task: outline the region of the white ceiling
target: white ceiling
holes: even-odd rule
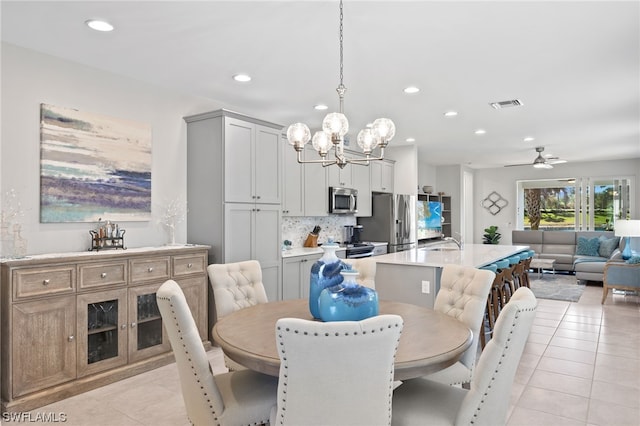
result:
[[[573,162],[640,158],[640,1],[368,1],[346,0],[344,7],[344,83],[347,88],[345,111],[351,126],[351,139],[367,123],[383,115],[394,120],[398,129],[392,145],[406,145],[405,138],[414,137],[422,161],[432,165],[467,164],[475,168],[533,162],[537,145],[546,146],[545,152]],[[3,41],[182,92],[216,100],[227,108],[285,125],[301,121],[317,129],[326,113],[313,110],[315,103],[327,103],[335,111],[338,105],[335,89],[339,82],[338,1],[156,1],[1,1]],[[89,18],[105,18],[117,27],[112,33],[96,33],[83,24]],[[524,106],[496,111],[488,103],[519,98]],[[230,78],[241,71],[254,77],[250,83],[240,84]],[[417,85],[422,91],[413,95],[403,94],[403,87]],[[460,115],[448,119],[442,113],[455,109]],[[474,135],[477,128],[486,129],[486,135]],[[534,142],[523,142],[525,136],[535,136]]]

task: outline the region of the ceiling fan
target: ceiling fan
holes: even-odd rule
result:
[[[506,165],[505,167],[521,166],[526,165],[531,165],[535,168],[548,169],[552,169],[554,164],[560,164],[568,162],[566,161],[554,156],[543,156],[542,153],[544,151],[544,147],[536,147],[535,149],[538,155],[532,163],[516,164]]]

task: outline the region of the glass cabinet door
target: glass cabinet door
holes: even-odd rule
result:
[[[170,345],[164,330],[160,313],[156,301],[156,292],[162,283],[135,287],[129,289],[129,320],[130,324],[129,341],[129,360],[134,361],[158,353],[162,353],[170,350]]]
[[[78,295],[77,302],[78,322],[79,326],[78,335],[78,373],[79,377],[125,364],[127,360],[126,341],[127,328],[126,323],[126,289],[120,289],[95,293]]]

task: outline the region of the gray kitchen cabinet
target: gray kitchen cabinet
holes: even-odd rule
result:
[[[318,254],[291,257],[282,259],[283,283],[282,288],[283,290],[282,299],[286,300],[304,298],[308,298],[309,294],[310,278],[311,268],[316,261],[321,258],[322,254]]]
[[[327,186],[332,187],[353,188],[353,175],[354,169],[359,167],[351,164],[347,164],[343,169],[337,166],[332,166],[328,167],[327,178]],[[348,157],[352,154],[347,154]]]
[[[187,124],[187,239],[189,243],[205,244],[210,246],[208,264],[255,259],[265,260],[264,269],[276,257],[279,269],[280,219],[283,163],[281,134],[283,126],[225,110],[218,110],[183,118]],[[261,230],[269,228],[255,226],[268,215],[271,221],[273,240],[266,243]],[[271,212],[267,215],[258,217],[251,214],[252,209]],[[225,210],[234,212],[235,216],[225,217]],[[260,245],[250,244],[249,241],[261,241]],[[236,224],[241,223],[247,227],[242,228]],[[247,236],[243,240],[236,235]]]
[[[279,204],[281,200],[280,191],[280,173],[283,169],[282,164],[281,150],[282,146],[279,131],[275,129],[248,121],[226,116],[224,122],[224,142],[225,202],[251,202],[273,204]]]
[[[394,187],[393,188],[394,172],[394,162],[389,160],[385,160],[381,161],[377,161],[371,162],[371,190],[375,192],[382,192],[393,193]]]
[[[319,164],[304,164],[304,216],[328,216],[328,192],[327,187],[326,168]],[[311,146],[307,145],[305,148],[305,159],[318,159],[320,158]],[[337,166],[328,166],[332,168]]]
[[[282,216],[304,216],[304,165],[297,162],[297,154],[288,144],[284,137],[282,144],[285,148],[282,153],[283,157],[282,161],[284,165],[283,172],[283,188],[282,211]]]
[[[368,217],[372,215],[371,178],[371,162],[369,166],[357,165],[352,165],[352,183],[354,188],[358,190],[358,203],[356,217]]]
[[[269,301],[280,300],[280,247],[281,227],[280,205],[245,203],[225,203],[225,236],[224,245],[225,249],[223,263],[230,263],[253,259],[260,262],[263,275],[263,282]]]

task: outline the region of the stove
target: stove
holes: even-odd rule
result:
[[[351,258],[349,259],[358,258],[369,257],[373,256],[373,251],[375,247],[372,243],[354,243],[352,244],[345,244],[346,250],[346,258]]]

